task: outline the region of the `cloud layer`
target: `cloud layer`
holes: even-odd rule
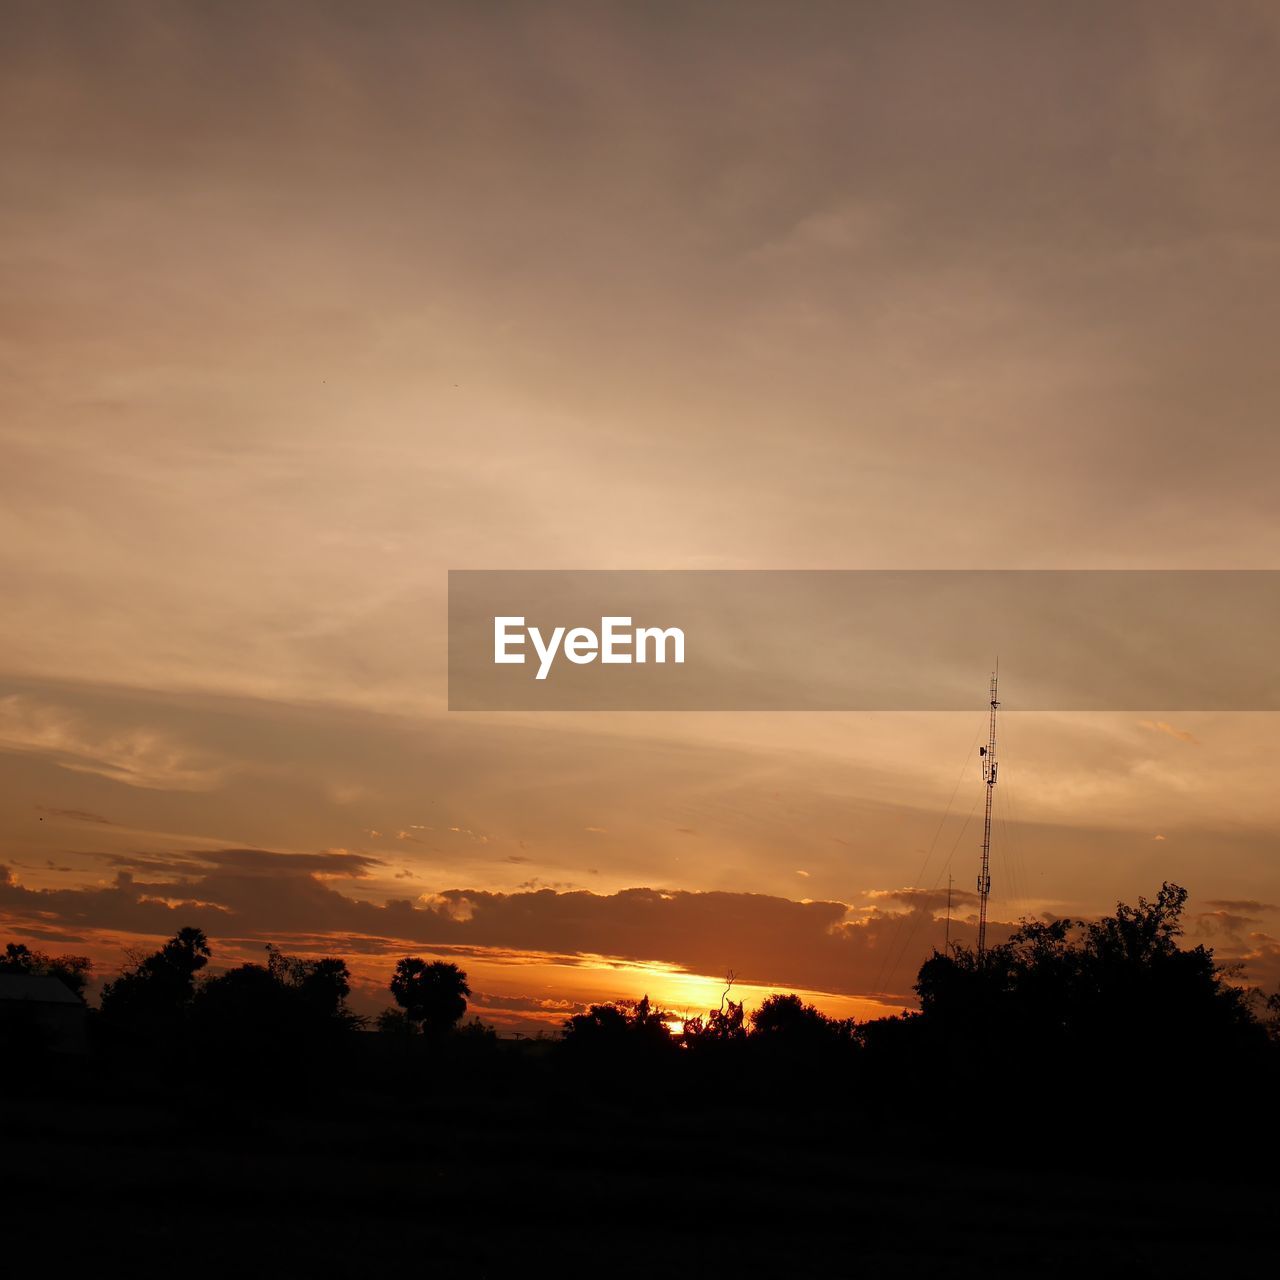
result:
[[[540,889],[509,893],[459,889],[378,904],[358,897],[359,882],[379,860],[343,851],[297,856],[247,848],[105,860],[118,869],[110,883],[68,889],[29,889],[8,869],[0,886],[0,906],[10,924],[31,936],[168,935],[185,923],[200,926],[216,939],[290,941],[305,948],[391,955],[412,946],[459,954],[505,953],[557,958],[568,965],[584,957],[660,965],[708,976],[732,970],[743,983],[901,1000],[928,948],[942,945],[944,893],[879,892],[857,907],[834,901],[796,901],[762,894],[633,888],[610,894]],[[966,914],[973,895],[955,893],[952,938],[969,940],[972,930]]]

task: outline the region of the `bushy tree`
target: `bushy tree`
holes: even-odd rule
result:
[[[562,1042],[570,1052],[604,1052],[633,1055],[647,1055],[671,1050],[676,1044],[671,1030],[672,1014],[654,1005],[647,995],[633,1004],[619,1002],[592,1005],[586,1012],[571,1016],[564,1023]]]
[[[925,1026],[936,1032],[994,1043],[1018,1042],[1021,1050],[1106,1056],[1113,1063],[1196,1057],[1207,1045],[1223,1053],[1257,1040],[1261,1033],[1242,989],[1232,984],[1209,948],[1181,948],[1181,917],[1187,898],[1186,889],[1166,882],[1153,902],[1141,897],[1135,906],[1118,903],[1115,913],[1092,922],[1064,920],[1025,923],[1006,943],[989,949],[980,959],[972,949],[957,946],[948,954],[935,953],[920,969],[916,985]]]
[[[418,1027],[409,1017],[405,1010],[397,1008],[386,1008],[376,1016],[376,1025],[379,1032],[386,1036],[393,1037],[405,1037],[417,1034]]]
[[[471,992],[465,972],[452,963],[441,961],[428,962],[418,957],[405,957],[398,962],[389,986],[393,996],[409,1020],[428,1034],[438,1035],[453,1029],[464,1015]]]
[[[172,1031],[184,1018],[194,997],[196,976],[208,963],[211,953],[205,934],[196,927],[182,928],[156,952],[134,960],[119,978],[105,985],[102,995],[102,1016],[109,1027],[130,1033],[157,1035]]]
[[[737,976],[731,969],[726,976],[726,986],[717,1009],[709,1011],[705,1018],[697,1016],[685,1020],[682,1030],[682,1040],[686,1048],[703,1052],[710,1051],[723,1054],[729,1046],[735,1046],[745,1039],[747,1031],[743,1002],[734,1002],[730,997]]]
[[[277,1051],[314,1049],[336,1036],[358,1028],[364,1021],[345,1007],[350,990],[349,974],[345,961],[331,957],[311,960],[290,956],[268,943],[266,965],[248,963],[202,983],[193,1004],[193,1023],[206,1048],[238,1049],[269,1046]]]
[[[756,1044],[790,1052],[816,1053],[850,1046],[853,1042],[854,1024],[850,1021],[830,1018],[794,993],[769,995],[751,1015],[753,1040]]]
[[[682,1033],[687,1046],[700,1048],[711,1045],[726,1045],[739,1043],[746,1038],[747,1029],[743,1003],[726,1000],[720,1009],[709,1011],[706,1017],[696,1016],[685,1020]]]
[[[346,961],[335,957],[306,960],[284,954],[272,944],[267,944],[268,970],[274,981],[282,987],[295,993],[301,1003],[320,1016],[335,1020],[350,1017],[344,1004],[350,993],[350,974]]]

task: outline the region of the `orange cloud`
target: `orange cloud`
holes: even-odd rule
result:
[[[1179,729],[1164,721],[1144,720],[1138,722],[1139,726],[1153,732],[1165,734],[1180,741],[1198,745],[1198,741],[1190,731]]]
[[[735,892],[706,892],[638,887],[602,895],[578,889],[534,885],[511,893],[456,889],[378,903],[349,896],[334,884],[338,876],[353,884],[381,862],[367,854],[336,850],[312,855],[229,849],[204,853],[183,851],[138,863],[113,855],[114,882],[70,888],[28,889],[7,869],[0,884],[0,910],[11,924],[87,935],[109,933],[157,938],[189,923],[203,928],[215,939],[301,942],[326,951],[395,954],[413,946],[489,955],[495,949],[533,957],[562,956],[570,965],[585,957],[611,957],[610,963],[656,965],[668,973],[719,974],[732,967],[743,982],[908,1002],[916,968],[932,947],[942,945],[938,894],[897,890],[878,895],[900,902],[906,911],[856,919],[848,903]],[[968,923],[953,918],[952,938],[964,938]]]

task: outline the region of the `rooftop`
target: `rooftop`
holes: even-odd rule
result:
[[[17,1001],[51,1004],[83,1004],[80,998],[58,979],[47,975],[0,973],[0,1002]]]

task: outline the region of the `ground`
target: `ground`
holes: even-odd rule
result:
[[[565,1274],[978,1275],[1228,1275],[1267,1250],[1276,1187],[1171,1160],[1141,1179],[1079,1168],[1080,1160],[1032,1159],[1007,1148],[985,1151],[958,1115],[938,1125],[935,1140],[895,1149],[888,1130],[864,1143],[855,1116],[801,1111],[582,1098],[563,1088],[464,1090],[461,1096],[409,1098],[349,1089],[324,1096],[245,1100],[206,1093],[148,1101],[145,1088],[104,1093],[90,1087],[78,1096],[8,1095],[1,1106],[10,1230],[43,1243],[53,1261],[82,1250],[134,1271],[170,1270],[177,1259],[197,1260],[202,1268],[365,1275],[412,1266],[417,1274],[499,1276],[521,1268]],[[1025,1150],[1047,1155],[1053,1141],[1026,1135]]]

